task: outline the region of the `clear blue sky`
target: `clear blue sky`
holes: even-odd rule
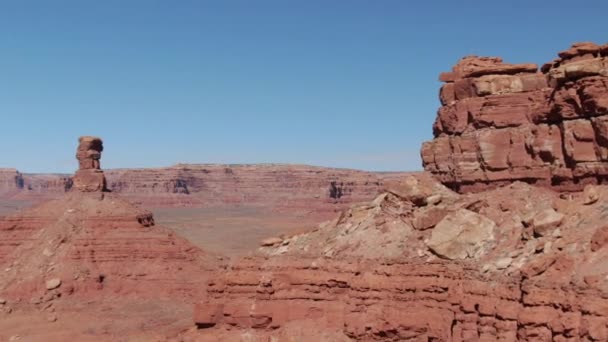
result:
[[[74,155],[78,135],[99,135],[104,139],[106,148],[102,161],[103,168],[167,166],[178,162],[227,163],[285,162],[377,170],[411,170],[420,168],[419,149],[421,142],[431,138],[431,127],[438,106],[439,72],[448,70],[463,54],[499,55],[509,62],[547,62],[575,41],[607,42],[608,1],[486,1],[316,0],[168,1],[143,0],[13,1],[0,1],[0,167],[15,167],[24,172],[72,172],[77,166]]]

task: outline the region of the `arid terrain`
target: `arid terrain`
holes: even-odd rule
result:
[[[499,57],[464,56],[449,72],[441,74],[441,105],[433,128],[434,138],[420,147],[425,172],[379,173],[294,165],[178,165],[162,169],[102,170],[100,163],[104,145],[99,137],[80,137],[77,151],[78,169],[74,175],[25,175],[14,169],[1,169],[0,183],[0,340],[15,341],[426,341],[608,341],[608,46],[586,42],[575,44],[544,65],[504,63]]]

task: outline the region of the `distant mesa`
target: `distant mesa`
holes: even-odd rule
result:
[[[570,49],[560,52],[558,58],[539,69],[533,64],[507,64],[498,57],[467,56],[463,58],[450,71],[439,76],[444,83],[440,91],[441,106],[433,127],[434,139],[423,144],[421,152],[424,168],[449,187],[460,192],[477,191],[510,183],[517,180],[567,191],[582,190],[585,184],[607,183],[608,177],[608,44],[602,45],[585,42],[573,44]]]

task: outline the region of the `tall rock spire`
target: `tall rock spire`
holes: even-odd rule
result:
[[[86,192],[96,192],[107,191],[106,186],[106,180],[103,172],[100,167],[101,152],[103,151],[103,143],[100,138],[91,136],[83,136],[79,138],[79,145],[76,153],[76,157],[79,163],[79,168],[76,172],[73,178],[73,186],[77,191]]]

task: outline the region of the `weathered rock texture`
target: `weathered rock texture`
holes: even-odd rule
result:
[[[106,191],[106,180],[103,172],[100,166],[101,153],[103,150],[103,144],[101,138],[87,136],[79,137],[79,145],[77,150],[76,157],[79,163],[79,168],[76,172],[73,178],[73,185],[76,190],[84,192]]]
[[[539,72],[535,64],[508,64],[496,57],[465,57],[456,64],[451,72],[440,74],[440,80],[445,82],[440,91],[441,105],[433,128],[435,139],[423,144],[421,152],[424,168],[437,176],[441,182],[458,191],[473,191],[508,183],[517,180],[567,190],[580,190],[587,183],[605,183],[608,179],[608,45],[601,46],[591,43],[577,43],[568,50],[559,53],[560,58],[543,66]]]
[[[468,267],[442,262],[404,262],[303,260],[304,259],[252,259],[243,261],[209,281],[209,295],[194,308],[194,320],[200,329],[197,341],[230,340],[238,341],[246,335],[253,341],[273,341],[282,334],[282,330],[297,322],[315,322],[307,338],[312,341],[333,341],[339,336],[344,340],[371,341],[602,341],[608,340],[608,297],[601,291],[569,285],[562,286],[521,276],[510,277],[483,275]],[[324,332],[337,330],[343,334],[323,338]]]

